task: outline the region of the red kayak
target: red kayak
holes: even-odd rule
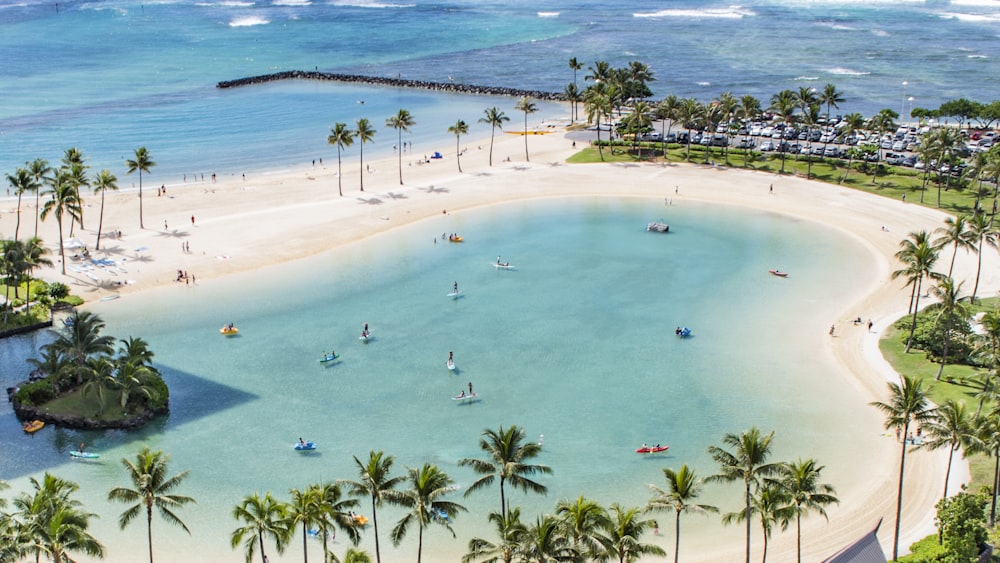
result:
[[[660,453],[668,450],[670,446],[645,446],[635,450],[636,453],[643,454]]]

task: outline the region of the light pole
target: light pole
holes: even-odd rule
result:
[[[910,118],[912,115],[912,110],[914,98],[915,97],[911,96],[908,98],[909,106],[908,104],[908,109],[907,118]]]
[[[904,80],[902,83],[902,92],[901,107],[900,116],[902,119],[905,108],[906,98],[906,87],[908,83]]]

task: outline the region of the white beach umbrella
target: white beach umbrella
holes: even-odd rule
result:
[[[69,249],[78,248],[82,248],[86,246],[84,242],[78,238],[72,237],[74,238],[68,238],[63,240],[63,247]]]

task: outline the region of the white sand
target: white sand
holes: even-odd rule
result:
[[[70,283],[74,292],[90,300],[120,293],[125,306],[129,294],[154,287],[184,284],[175,280],[178,269],[191,273],[199,282],[309,256],[425,218],[509,200],[551,197],[597,196],[669,198],[675,206],[693,200],[765,209],[832,226],[860,240],[878,259],[879,266],[869,280],[860,280],[852,299],[838,305],[837,336],[830,339],[828,349],[816,351],[842,364],[845,384],[858,386],[870,400],[887,400],[886,381],[899,380],[877,352],[877,334],[906,310],[910,294],[899,281],[889,281],[898,244],[911,230],[938,228],[946,215],[926,208],[806,180],[696,165],[622,164],[567,165],[564,160],[575,151],[561,131],[528,137],[531,161],[525,162],[522,135],[498,134],[493,167],[487,165],[489,139],[467,142],[460,175],[453,153],[425,165],[409,162],[423,155],[404,155],[404,185],[400,185],[395,157],[370,163],[375,172],[365,174],[366,191],[359,194],[359,164],[355,153],[344,159],[343,198],[337,196],[336,156],[324,160],[324,165],[287,171],[220,177],[218,182],[167,183],[168,196],[158,197],[156,188],[164,182],[155,172],[144,176],[145,231],[139,228],[137,194],[130,190],[108,196],[103,230],[122,230],[122,240],[103,238],[101,251],[93,251],[100,199],[87,195],[86,227],[74,233],[89,245],[95,257],[113,258],[128,273],[92,272],[97,282],[82,272],[59,273],[58,248],[52,250],[56,267],[40,273],[45,279]],[[885,519],[879,534],[884,550],[891,555],[899,455],[899,443],[888,437],[879,459],[858,459],[871,476],[867,483],[839,484],[841,503],[829,510],[829,523],[814,515],[803,522],[803,558],[814,561],[826,557],[871,529],[880,517]],[[917,539],[933,532],[933,507],[943,488],[945,453],[920,451],[907,456],[901,552]],[[994,252],[984,257],[980,296],[1000,289],[1000,259]],[[720,545],[714,553],[684,553],[686,561],[742,560],[742,539],[735,545]],[[795,533],[775,533],[767,554],[775,561],[794,560]],[[0,233],[7,238],[14,233],[14,199],[7,198],[0,205]],[[955,276],[970,288],[975,274],[975,257],[959,255]],[[33,197],[22,202],[21,236],[33,230]],[[52,217],[41,225],[40,235],[50,245],[58,239]],[[851,325],[848,320],[857,316],[877,322],[872,334]],[[672,551],[672,520],[660,541]],[[831,318],[816,318],[816,330],[828,330]],[[965,463],[956,463],[954,475],[966,476]],[[760,536],[755,530],[754,559],[759,558]],[[119,182],[125,187],[136,178],[122,175]],[[135,285],[116,286],[114,281],[135,280]],[[844,408],[869,409],[867,403]],[[190,244],[190,253],[182,252],[182,243]],[[170,560],[163,549],[158,558]]]

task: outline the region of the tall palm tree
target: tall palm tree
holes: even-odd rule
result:
[[[845,115],[842,123],[844,124],[841,130],[841,134],[845,139],[853,135],[864,127],[864,117],[859,113],[856,112]],[[847,167],[844,176],[840,179],[839,183],[846,181],[850,172],[854,157],[857,153],[857,149],[850,149],[848,153],[849,158]]]
[[[69,178],[69,182],[77,193],[77,198],[80,199],[82,207],[82,190],[90,186],[90,181],[87,176],[87,171],[90,167],[83,163],[83,158],[81,153],[71,153],[77,149],[68,149],[67,155],[64,159],[65,164],[60,169],[61,172],[65,172]],[[71,218],[69,236],[72,237],[74,232],[75,223],[79,223],[82,229],[84,226],[84,215],[81,209],[80,217]]]
[[[845,101],[845,99],[842,92],[838,90],[835,85],[831,83],[827,83],[818,95],[818,102],[826,106],[826,112],[825,116],[828,124],[831,106],[839,109],[839,104]]]
[[[747,122],[755,120],[762,113],[760,100],[752,95],[745,95],[740,98],[739,106],[737,109],[737,114],[743,120]],[[750,150],[751,143],[748,142],[744,144],[743,162],[745,169],[748,165],[748,157]],[[749,140],[749,127],[746,139]]]
[[[685,159],[690,161],[690,152],[692,135],[691,134],[692,129],[696,128],[700,128],[705,113],[705,106],[693,98],[686,98],[681,101],[677,116],[679,120],[687,131],[687,138]]]
[[[338,191],[340,196],[343,197],[342,184],[342,177],[341,154],[343,150],[352,145],[355,133],[349,129],[345,123],[339,122],[331,129],[331,132],[327,139],[328,144],[337,146],[338,166]]]
[[[36,212],[34,233],[33,237],[38,237],[38,228],[40,208],[39,202],[42,187],[48,183],[49,179],[49,175],[52,171],[46,160],[38,158],[26,165],[34,180],[32,186],[32,190],[35,194],[36,200],[35,204]]]
[[[100,248],[100,242],[103,225],[103,215],[105,203],[105,195],[107,191],[116,191],[119,189],[117,183],[117,177],[108,170],[105,169],[100,171],[95,177],[92,184],[94,193],[99,193],[101,197],[101,205],[99,219],[99,226],[97,234],[97,241],[95,247],[98,251]]]
[[[653,117],[654,108],[648,103],[644,101],[639,101],[633,107],[632,113],[628,116],[627,120],[629,128],[635,133],[633,139],[638,140],[640,134],[648,131],[652,129]],[[639,150],[638,158],[641,158],[641,144],[638,144]]]
[[[24,266],[28,269],[25,277],[26,285],[26,314],[30,313],[31,303],[31,282],[33,273],[35,269],[41,267],[52,266],[52,261],[46,257],[50,252],[42,243],[41,239],[36,237],[32,237],[23,243],[23,251],[22,258]]]
[[[795,110],[798,106],[798,96],[796,92],[792,90],[786,89],[772,96],[768,110],[779,116],[784,123],[791,125],[794,121],[794,114]],[[785,173],[785,162],[786,150],[780,150],[781,156],[781,173]]]
[[[595,123],[597,130],[597,144],[601,160],[604,161],[602,146],[600,136],[602,118],[610,118],[611,112],[611,101],[602,82],[601,83],[587,89],[584,96],[584,109],[587,116],[587,120],[588,124]]]
[[[972,232],[969,222],[969,217],[965,215],[959,215],[955,217],[948,217],[944,220],[945,226],[937,228],[934,232],[940,235],[932,242],[937,249],[943,249],[947,246],[953,246],[953,252],[947,276],[951,278],[958,250],[962,249],[973,252],[978,251],[976,234]]]
[[[416,122],[408,110],[404,109],[400,109],[397,114],[386,119],[385,126],[396,129],[398,134],[398,139],[397,150],[399,166],[399,177],[400,185],[403,185],[401,159],[403,151],[401,135],[403,131],[409,132],[409,128],[414,126]]]
[[[657,545],[641,542],[642,537],[649,529],[654,527],[655,522],[650,519],[642,519],[640,509],[636,507],[625,508],[616,503],[610,506],[609,517],[606,522],[604,532],[599,539],[604,549],[604,557],[615,559],[620,563],[630,563],[638,560],[646,556],[666,556],[665,551]]]
[[[975,303],[977,293],[979,284],[982,264],[982,254],[984,245],[988,246],[995,249],[998,248],[998,237],[1000,237],[1000,233],[993,229],[991,220],[987,217],[985,213],[978,213],[973,216],[969,222],[968,229],[972,239],[976,241],[977,266],[976,277],[973,291],[971,297],[971,302]]]
[[[968,412],[964,402],[960,403],[952,399],[947,399],[933,411],[930,421],[923,428],[923,442],[920,447],[926,449],[934,450],[944,447],[948,448],[948,460],[944,482],[944,489],[942,499],[947,498],[948,482],[954,454],[960,449],[967,449],[974,439],[974,430],[972,424],[972,417]]]
[[[135,503],[122,513],[119,519],[119,527],[124,530],[129,523],[144,510],[146,515],[149,555],[150,563],[153,563],[152,521],[154,506],[166,521],[179,526],[190,534],[190,530],[173,511],[186,504],[196,502],[193,498],[172,493],[188,475],[188,470],[168,477],[168,466],[169,456],[158,450],[154,452],[146,446],[136,457],[134,461],[125,458],[121,460],[133,488],[117,487],[110,490],[108,494],[108,500],[126,503]]]
[[[477,121],[487,124],[491,126],[491,137],[489,157],[489,165],[492,166],[492,158],[494,142],[495,132],[499,127],[502,131],[503,123],[511,121],[505,114],[495,106],[484,110],[484,116]]]
[[[795,462],[783,464],[780,470],[780,484],[790,497],[791,504],[790,508],[794,515],[796,522],[797,561],[801,563],[801,517],[811,512],[816,512],[828,518],[824,506],[838,502],[833,485],[819,482],[823,468],[812,458],[804,460],[800,459]]]
[[[123,411],[129,412],[128,405],[135,397],[148,402],[159,397],[154,384],[160,377],[158,373],[146,366],[123,362],[119,362],[116,377],[116,386],[119,393],[119,404]]]
[[[911,422],[923,425],[930,422],[933,413],[928,399],[920,380],[915,378],[903,375],[901,384],[889,383],[890,397],[889,402],[874,402],[870,403],[885,414],[885,429],[890,430],[897,430],[902,437],[901,453],[897,497],[896,517],[893,546],[893,560],[898,560],[900,521],[905,463],[907,447],[907,438]]]
[[[294,533],[295,528],[301,524],[302,530],[302,547],[304,559],[304,563],[308,563],[308,530],[312,527],[319,524],[323,517],[323,511],[322,498],[318,490],[314,487],[308,487],[304,492],[294,488],[290,490],[291,501],[286,504],[287,523],[290,534]]]
[[[140,228],[144,228],[143,220],[142,181],[142,176],[143,172],[149,174],[151,168],[157,164],[152,159],[146,147],[140,147],[135,150],[133,159],[127,159],[125,163],[127,170],[126,174],[131,174],[135,172],[139,173]]]
[[[794,513],[794,505],[790,504],[790,494],[775,483],[766,483],[753,494],[750,510],[727,513],[723,517],[723,524],[746,521],[748,523],[753,515],[757,516],[761,525],[763,537],[762,563],[766,563],[768,543],[775,526],[779,526],[782,530],[786,529]]]
[[[527,528],[520,520],[520,508],[514,507],[505,516],[493,511],[488,518],[493,526],[499,541],[493,542],[477,537],[470,540],[468,552],[462,557],[462,563],[473,563],[479,561],[490,563],[513,563],[525,539]]]
[[[468,124],[462,120],[458,120],[454,125],[448,127],[448,132],[454,134],[456,137],[456,160],[458,164],[458,169],[460,173],[462,172],[461,168],[460,159],[462,152],[460,148],[460,136],[468,133]]]
[[[506,429],[502,425],[497,432],[489,428],[484,431],[479,443],[481,449],[486,455],[486,459],[465,458],[458,461],[458,466],[470,466],[476,474],[482,475],[463,493],[467,496],[480,489],[491,486],[499,476],[501,515],[506,515],[505,484],[509,482],[512,487],[541,494],[547,494],[547,487],[528,478],[537,474],[549,474],[553,471],[549,466],[526,463],[541,454],[541,446],[532,442],[526,442],[524,429],[513,425]]]
[[[341,486],[335,483],[325,483],[321,485],[312,485],[309,489],[316,489],[320,498],[321,510],[318,526],[322,537],[324,557],[324,562],[331,560],[328,545],[329,532],[332,527],[336,527],[346,533],[353,544],[357,545],[360,540],[360,534],[358,530],[358,522],[353,515],[353,510],[359,505],[357,500],[344,498]]]
[[[515,105],[515,109],[524,113],[524,131],[523,129],[524,138],[526,161],[530,161],[528,150],[528,142],[527,121],[528,115],[538,111],[537,105],[525,96],[526,97],[521,97]]]
[[[269,491],[262,497],[257,493],[243,499],[241,503],[234,507],[232,514],[235,519],[245,524],[232,532],[231,539],[231,548],[236,549],[242,542],[246,563],[251,562],[259,546],[262,562],[266,563],[265,538],[272,539],[279,554],[283,552],[290,538],[290,532],[287,522],[287,516],[284,504],[274,498]]]
[[[583,69],[584,65],[583,63],[578,61],[576,57],[569,58],[568,64],[569,68],[573,71],[573,83],[576,84],[577,82],[577,71]]]
[[[919,300],[924,278],[940,279],[941,275],[933,272],[933,267],[938,257],[938,250],[929,241],[929,237],[926,231],[910,232],[908,239],[904,239],[900,244],[901,249],[894,255],[905,265],[902,269],[894,271],[891,275],[892,279],[905,276],[908,285],[912,286],[911,298],[912,302],[912,320],[910,333],[905,351],[908,352],[912,345],[916,324],[916,319],[919,308]]]
[[[130,336],[128,339],[121,339],[117,360],[120,364],[130,364],[147,367],[155,370],[152,365],[152,361],[154,354],[147,343],[143,338]]]
[[[553,514],[536,517],[535,523],[527,528],[523,535],[523,540],[519,552],[519,561],[534,563],[567,563],[579,561],[582,556],[572,546],[569,539],[562,532],[560,521]]]
[[[657,119],[661,120],[661,133],[663,140],[662,148],[663,158],[666,159],[667,151],[667,139],[677,114],[681,101],[676,95],[671,94],[665,97],[662,101],[657,104],[655,111],[655,115]]]
[[[576,57],[569,58],[568,64],[569,68],[573,70],[573,76],[572,89],[567,85],[567,95],[571,91],[578,97],[580,91],[577,84],[577,72],[583,68],[584,64],[578,61]],[[573,122],[575,117],[578,117],[577,111],[577,103],[579,99],[574,100],[571,96],[567,96],[567,100],[571,102],[571,125]]]
[[[363,181],[365,172],[363,156],[363,148],[365,143],[372,142],[377,131],[372,126],[367,118],[360,118],[356,123],[355,136],[359,142],[360,154],[360,163],[361,167],[360,174],[360,191],[364,193]]]
[[[560,519],[565,529],[565,534],[571,539],[573,547],[582,555],[596,556],[602,546],[598,540],[599,532],[609,525],[607,510],[597,502],[587,499],[581,495],[575,500],[561,500],[556,507],[556,514]]]
[[[685,464],[677,471],[667,467],[662,470],[667,484],[667,490],[662,489],[653,484],[648,485],[655,495],[647,502],[646,511],[660,511],[673,510],[675,514],[675,553],[674,562],[678,563],[679,559],[680,529],[680,518],[682,513],[718,513],[718,508],[711,505],[698,504],[693,502],[701,494],[705,480],[697,476],[694,471]]]
[[[571,125],[575,124],[575,120],[578,116],[578,103],[583,100],[583,95],[576,83],[569,83],[564,89],[563,94],[565,101],[569,102],[571,106]]]
[[[934,159],[938,175],[937,208],[941,208],[941,192],[944,181],[950,182],[950,174],[942,172],[942,167],[947,164],[951,164],[954,158],[956,150],[962,142],[956,129],[949,127],[942,127],[929,134],[926,142],[929,155]],[[931,162],[927,162],[928,169],[932,167]]]
[[[443,500],[444,496],[453,491],[453,480],[435,465],[425,464],[419,469],[409,468],[408,473],[409,488],[400,491],[395,503],[410,511],[397,522],[390,537],[397,547],[404,539],[410,525],[415,522],[418,528],[418,546],[417,563],[421,562],[424,530],[429,524],[439,524],[447,529],[455,536],[451,521],[460,512],[467,511],[462,505],[451,501]]]
[[[113,351],[114,340],[112,336],[101,335],[101,331],[106,327],[105,322],[97,315],[88,311],[82,311],[76,310],[69,316],[70,321],[49,346],[60,352],[68,360],[78,365],[83,365],[88,357],[95,355],[110,355]]]
[[[96,518],[95,514],[87,513],[65,506],[57,506],[47,515],[41,526],[33,530],[38,536],[36,540],[38,544],[51,559],[53,563],[70,563],[74,560],[68,555],[72,552],[80,552],[99,559],[103,557],[103,545],[87,531],[90,518]],[[36,559],[40,553],[36,552]]]
[[[952,326],[955,318],[964,319],[968,317],[969,311],[959,296],[963,282],[956,285],[951,277],[943,277],[937,285],[931,288],[931,293],[939,299],[939,312],[936,319],[936,324],[940,324],[944,318],[944,343],[938,371],[935,380],[940,380],[948,355]]]
[[[994,472],[991,484],[992,494],[989,521],[989,527],[992,528],[996,524],[997,503],[1000,480],[1000,415],[995,406],[992,411],[974,418],[973,423],[975,441],[971,445],[970,450],[977,453],[983,453],[994,459]]]
[[[83,371],[84,382],[80,389],[82,399],[86,400],[92,393],[96,396],[97,402],[96,417],[102,417],[105,406],[105,391],[116,384],[117,380],[115,376],[117,369],[117,365],[106,356],[88,357],[86,367]]]
[[[33,492],[24,492],[14,499],[13,503],[22,533],[29,540],[22,546],[25,553],[33,553],[37,563],[42,553],[46,554],[54,561],[61,561],[68,551],[81,551],[89,555],[102,557],[104,548],[87,531],[89,520],[96,515],[80,511],[81,502],[72,496],[80,489],[78,484],[55,476],[46,472],[41,481],[33,477],[29,479]]]
[[[17,200],[16,223],[15,227],[14,240],[19,239],[19,231],[21,215],[21,202],[23,194],[29,192],[36,190],[36,182],[30,171],[24,168],[19,168],[12,174],[7,174],[6,178],[10,186],[14,191],[17,196]]]
[[[396,489],[404,480],[403,476],[389,477],[394,461],[394,457],[385,455],[382,451],[375,452],[374,450],[370,452],[368,460],[364,463],[355,456],[354,461],[359,471],[360,481],[346,481],[342,483],[350,488],[349,494],[361,497],[370,497],[372,509],[372,519],[375,537],[376,555],[376,562],[381,563],[378,527],[377,508],[385,502],[395,503],[395,498],[398,493]]]
[[[746,563],[750,561],[751,530],[750,525],[751,507],[754,491],[761,488],[763,480],[777,474],[781,464],[766,463],[770,454],[774,431],[763,436],[757,427],[753,427],[739,435],[728,433],[722,439],[723,445],[730,447],[731,451],[715,446],[710,446],[707,451],[720,467],[720,473],[709,477],[707,481],[721,481],[725,482],[742,481],[744,485],[746,533]]]
[[[875,135],[875,152],[876,158],[873,167],[873,171],[872,184],[876,183],[881,153],[881,138],[884,134],[895,130],[897,127],[895,120],[899,116],[896,112],[890,109],[883,109],[869,119],[866,125],[869,130]]]
[[[48,193],[51,197],[43,206],[40,216],[43,221],[50,214],[54,214],[57,221],[59,236],[59,247],[62,264],[62,274],[66,276],[66,261],[63,234],[63,217],[68,216],[72,220],[78,220],[82,215],[82,203],[72,176],[64,171],[59,171],[53,180]]]

